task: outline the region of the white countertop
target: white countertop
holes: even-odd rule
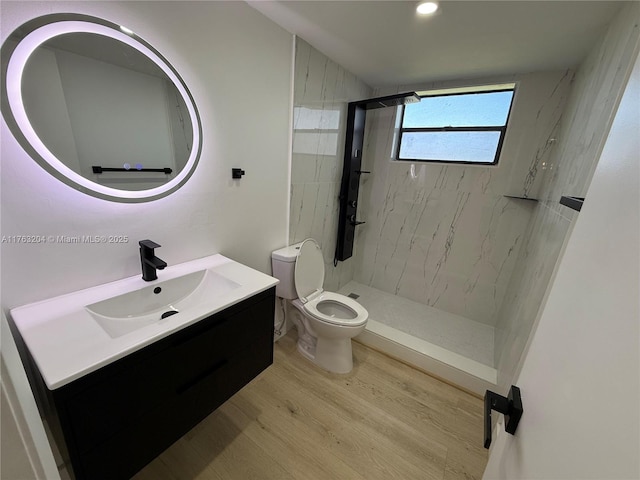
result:
[[[12,309],[10,314],[38,367],[49,389],[53,390],[96,370],[228,307],[276,285],[279,280],[218,254],[168,267],[158,273],[158,280],[146,283],[140,275],[79,291]],[[86,310],[85,306],[102,300],[150,286],[203,269],[209,269],[239,284],[234,290],[201,303],[184,313],[173,315],[163,320],[114,339],[104,331]]]

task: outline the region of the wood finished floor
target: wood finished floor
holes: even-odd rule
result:
[[[274,364],[135,476],[134,480],[298,480],[481,479],[487,460],[487,452],[482,446],[482,401],[451,386],[360,344],[354,342],[354,370],[345,376],[322,371],[297,353],[294,330],[275,344]]]

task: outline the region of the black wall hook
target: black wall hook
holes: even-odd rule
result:
[[[515,433],[523,412],[520,390],[518,387],[512,385],[510,389],[507,397],[502,396],[491,391],[487,390],[484,397],[484,448],[489,449],[492,440],[491,421],[491,409],[505,415],[505,431],[511,434]]]
[[[232,168],[232,178],[235,179],[240,179],[245,173],[245,171],[240,168]]]

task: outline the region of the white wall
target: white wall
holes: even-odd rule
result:
[[[289,147],[292,56],[292,36],[243,2],[3,2],[1,20],[2,40],[22,23],[46,13],[73,12],[98,16],[130,28],[160,51],[179,72],[192,93],[201,115],[204,139],[200,163],[192,178],[184,187],[164,199],[142,204],[111,203],[79,193],[56,180],[28,157],[2,121],[1,170],[1,235],[119,235],[128,237],[128,243],[100,244],[2,244],[2,307],[4,311],[16,306],[141,273],[137,241],[149,238],[163,245],[156,253],[170,265],[215,253],[220,253],[270,274],[270,252],[286,244],[288,239]],[[247,173],[240,181],[231,181],[231,167],[242,167]],[[4,334],[2,352],[11,340]]]
[[[67,11],[96,15],[129,27],[154,46],[176,67],[189,87],[201,114],[204,139],[201,160],[193,177],[182,189],[164,199],[142,204],[117,204],[84,195],[55,180],[25,154],[3,123],[2,128],[2,235],[127,235],[129,243],[96,245],[40,244],[2,244],[2,307],[7,308],[139,273],[138,240],[149,238],[161,244],[158,255],[170,265],[218,252],[266,272],[270,272],[270,251],[287,243],[288,174],[291,74],[291,35],[242,2],[20,2],[2,3],[2,37],[24,22],[40,14]],[[247,173],[240,181],[231,181],[231,167],[242,167]]]
[[[34,478],[50,480],[58,479],[58,470],[33,396],[16,347],[11,338],[11,333],[4,313],[0,312],[1,349],[0,356],[2,377],[0,382],[4,401],[8,404],[9,408],[5,410],[3,405],[1,428],[2,432],[0,446],[0,479],[29,479]]]
[[[35,130],[54,155],[78,173],[102,185],[129,190],[139,190],[157,187],[177,174],[177,169],[171,123],[177,123],[172,117],[176,116],[175,108],[169,108],[170,82],[161,77],[58,49],[38,48],[27,64],[22,89],[27,113]],[[97,176],[92,173],[92,165],[121,168],[126,162],[133,166],[139,163],[146,168],[171,168],[174,173],[169,176],[157,173],[105,173]],[[182,157],[190,154],[183,149]],[[71,127],[63,130],[59,125]]]
[[[90,174],[92,165],[120,167],[125,163],[132,165],[140,162],[147,168],[175,167],[165,83],[162,78],[69,52],[59,51],[56,55],[65,96],[83,174]],[[156,185],[147,186],[152,189]]]
[[[557,136],[557,141],[540,176],[539,192],[540,200],[536,206],[525,234],[502,306],[498,313],[495,334],[495,361],[501,393],[506,394],[528,338],[540,311],[562,248],[577,212],[559,204],[561,195],[584,196],[596,165],[617,105],[621,95],[640,41],[638,22],[640,15],[640,3],[628,3],[614,19],[577,71]]]
[[[60,159],[64,159],[65,165],[74,171],[79,173],[81,169],[74,137],[72,125],[65,99],[64,91],[55,52],[51,49],[41,48],[33,52],[28,63],[29,69],[29,74],[24,76],[22,83],[22,90],[29,93],[24,96],[25,109],[28,113],[29,119],[45,145]]]
[[[32,480],[37,479],[35,472],[22,442],[18,424],[14,416],[4,383],[0,393],[0,421],[2,428],[0,439],[0,444],[2,459],[2,463],[0,466],[0,475],[4,478],[9,479]]]
[[[640,157],[640,58],[636,57],[634,70],[610,131],[582,209],[578,216],[521,372],[514,383],[521,388],[524,412],[515,437],[502,433],[494,440],[484,479],[591,479],[604,480],[640,478],[640,307],[638,300],[640,285]]]

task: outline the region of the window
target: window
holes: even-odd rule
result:
[[[515,88],[515,84],[482,87],[421,92],[421,102],[406,105],[403,109],[396,160],[462,163],[492,165],[497,164],[505,134]]]

